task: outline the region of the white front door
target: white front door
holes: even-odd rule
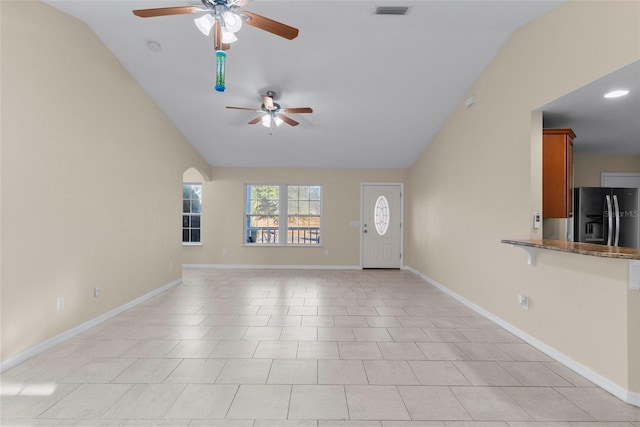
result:
[[[362,252],[362,268],[400,268],[402,264],[401,255],[402,251],[401,244],[402,203],[401,190],[401,184],[364,184],[362,194]]]

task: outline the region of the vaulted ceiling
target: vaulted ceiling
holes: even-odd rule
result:
[[[244,9],[300,29],[299,37],[290,41],[245,24],[237,34],[239,40],[233,44],[226,59],[226,91],[215,92],[215,54],[212,37],[206,37],[194,26],[194,15],[177,15],[142,19],[131,14],[133,9],[179,6],[202,6],[199,2],[180,0],[95,0],[89,1],[45,0],[49,4],[87,23],[203,157],[214,167],[307,167],[408,168],[434,136],[474,82],[514,31],[558,5],[562,1],[528,0],[513,1],[455,0],[440,1],[358,0],[253,0]],[[277,92],[276,100],[283,108],[312,106],[314,113],[291,115],[301,124],[293,128],[285,124],[270,131],[259,124],[248,125],[257,112],[225,109],[228,105],[259,109],[262,102],[260,96],[269,90]],[[410,6],[406,16],[380,16],[373,13],[376,6]]]

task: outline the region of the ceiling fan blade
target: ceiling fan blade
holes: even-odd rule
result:
[[[263,116],[259,116],[255,118],[249,122],[247,123],[250,124],[256,124],[261,121]]]
[[[250,19],[243,21],[247,24],[290,40],[294,39],[298,36],[299,30],[295,28],[270,19],[254,13],[246,11],[244,11],[240,14]]]
[[[257,111],[261,111],[254,108],[237,107],[231,106],[226,106],[227,109],[232,109],[243,110],[252,111],[256,112]]]
[[[274,110],[275,108],[273,101],[273,98],[269,97],[271,96],[262,95],[263,103],[266,109],[269,110]]]
[[[306,107],[302,108],[291,108],[283,109],[282,111],[286,113],[311,113],[313,112],[312,108]]]
[[[185,6],[183,7],[174,7],[160,8],[146,9],[134,10],[132,11],[134,15],[144,18],[170,15],[189,14],[194,13],[202,11],[202,9],[198,7],[190,6]]]
[[[297,126],[299,123],[296,121],[283,114],[279,114],[278,117],[279,117],[286,123],[292,126]]]

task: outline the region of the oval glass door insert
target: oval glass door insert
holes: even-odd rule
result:
[[[377,233],[381,236],[385,235],[388,229],[389,225],[389,205],[387,200],[385,196],[382,195],[377,198],[375,205],[374,212],[374,222]]]

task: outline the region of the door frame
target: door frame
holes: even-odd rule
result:
[[[364,241],[363,237],[364,209],[364,192],[365,186],[398,186],[400,189],[400,226],[401,230],[400,235],[400,269],[404,269],[404,201],[405,195],[403,182],[361,182],[360,187],[360,213],[359,228],[360,248],[359,265],[360,269],[363,269],[363,247]]]
[[[625,178],[627,177],[632,178],[636,178],[640,177],[640,173],[630,173],[610,172],[601,172],[601,186],[605,188],[605,182],[606,178],[611,177],[618,177]]]

